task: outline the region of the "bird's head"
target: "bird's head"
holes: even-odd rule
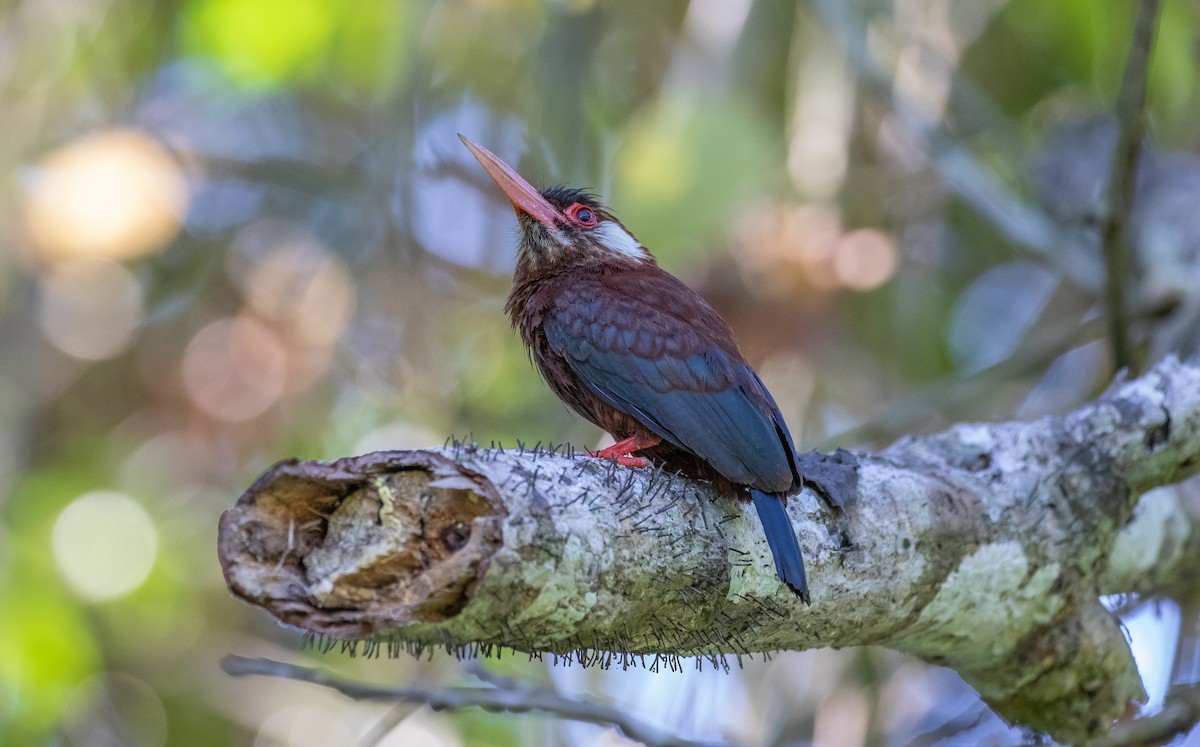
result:
[[[521,261],[540,266],[563,264],[572,265],[608,261],[644,264],[654,264],[654,258],[593,195],[583,190],[555,186],[540,192],[509,166],[487,149],[459,134],[462,141],[506,195],[516,211],[521,232],[519,252]]]

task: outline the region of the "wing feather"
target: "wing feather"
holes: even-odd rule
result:
[[[791,441],[775,403],[752,369],[736,353],[732,356],[684,319],[663,314],[635,298],[618,298],[609,303],[596,303],[594,294],[588,303],[573,303],[569,297],[543,320],[543,329],[551,349],[566,360],[577,377],[604,402],[632,416],[667,442],[696,454],[734,482],[774,493],[788,492],[795,482]]]

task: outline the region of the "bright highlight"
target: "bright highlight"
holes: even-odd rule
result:
[[[283,393],[286,379],[287,354],[285,347],[277,335],[263,324],[248,318],[232,318],[213,322],[195,335],[184,353],[182,374],[186,391],[195,405],[210,416],[228,422],[241,422],[257,416],[269,409]]]
[[[61,511],[53,527],[52,540],[54,557],[62,575],[78,595],[91,601],[107,601],[126,595],[141,585],[149,574],[156,558],[158,539],[156,527],[150,517],[140,504],[125,494],[111,491],[94,491],[82,495]]]
[[[87,360],[101,360],[114,357],[124,351],[132,341],[143,317],[143,291],[135,276],[120,264],[103,259],[76,259],[55,266],[41,276],[39,283],[38,320],[45,336],[53,345],[68,355]]]
[[[39,164],[32,180],[25,208],[25,223],[42,259],[50,261],[85,256],[123,260],[154,253],[174,238],[179,231],[188,201],[186,185],[181,168],[158,142],[140,131],[118,130],[95,134],[57,149]]]

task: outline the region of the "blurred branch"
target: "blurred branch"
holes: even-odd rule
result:
[[[936,727],[927,731],[916,734],[908,744],[908,747],[934,747],[948,743],[964,743],[963,737],[965,733],[977,727],[991,713],[985,705],[978,702],[972,702],[958,714]]]
[[[1102,233],[1103,254],[1106,267],[1105,302],[1115,369],[1136,368],[1130,335],[1127,281],[1132,267],[1127,230],[1133,198],[1144,127],[1144,113],[1147,96],[1149,65],[1161,0],[1140,0],[1137,6],[1135,26],[1117,103],[1119,134],[1109,182],[1108,208]]]
[[[956,670],[1002,715],[1072,742],[1093,738],[1144,693],[1126,639],[1097,596],[1151,580],[1167,587],[1195,568],[1180,552],[1197,546],[1195,523],[1161,508],[1142,512],[1123,530],[1141,493],[1200,471],[1200,370],[1169,357],[1140,379],[1121,384],[1075,412],[1030,423],[969,424],[927,437],[905,439],[879,453],[802,454],[806,483],[843,506],[835,510],[809,490],[790,499],[793,522],[809,562],[814,605],[807,608],[778,583],[757,520],[708,486],[653,470],[629,470],[595,459],[542,451],[505,451],[461,443],[439,450],[377,453],[328,463],[288,461],[268,470],[222,518],[218,551],[230,589],[282,620],[367,655],[443,648],[464,655],[489,655],[502,647],[589,664],[678,668],[682,656],[700,656],[722,667],[724,657],[781,649],[881,644]],[[1149,558],[1169,570],[1158,573],[1141,565]]]
[[[889,102],[890,108],[909,136],[925,150],[932,165],[941,176],[945,186],[987,220],[1010,242],[1025,249],[1082,288],[1099,291],[1101,281],[1098,270],[1083,254],[1064,250],[1063,229],[1055,220],[1039,208],[1023,200],[992,174],[947,128],[944,122],[931,120],[918,113],[918,108],[894,87],[890,74],[873,59],[867,47],[865,23],[854,14],[854,4],[835,0],[815,0],[814,7],[823,20],[844,44],[848,58],[866,87]],[[973,98],[980,107],[985,98],[979,92]],[[987,111],[995,111],[995,106],[986,106]]]
[[[387,711],[362,737],[359,741],[359,747],[373,747],[383,741],[403,721],[413,713],[420,706],[409,702],[400,702]]]
[[[1168,693],[1162,709],[1154,715],[1122,722],[1115,725],[1108,734],[1096,742],[1097,747],[1150,747],[1165,744],[1173,738],[1188,731],[1200,723],[1200,683],[1185,685],[1176,685]]]
[[[585,700],[569,698],[547,689],[516,686],[508,689],[486,688],[450,688],[436,689],[384,687],[342,678],[314,668],[303,667],[263,658],[254,659],[228,654],[221,662],[223,670],[232,676],[261,675],[307,682],[335,690],[352,699],[429,705],[434,711],[454,711],[473,708],[494,712],[526,713],[539,712],[565,719],[614,728],[626,737],[650,747],[719,747],[724,743],[692,741],[676,737],[630,716],[622,711]]]
[[[819,450],[833,448],[840,445],[886,442],[913,430],[915,426],[947,412],[956,412],[962,417],[961,406],[982,397],[993,396],[999,383],[1016,380],[1041,371],[1068,350],[1102,336],[1103,332],[1101,319],[1080,322],[1072,320],[1064,324],[1033,325],[1018,347],[1010,356],[995,364],[965,376],[956,374],[931,382],[884,404],[870,420],[852,428],[826,437],[814,446]]]

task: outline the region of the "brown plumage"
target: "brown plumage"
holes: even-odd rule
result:
[[[715,345],[733,361],[745,363],[730,328],[702,297],[655,264],[648,266],[623,258],[599,258],[583,262],[537,263],[519,260],[514,276],[514,283],[505,307],[547,384],[564,403],[619,441],[633,437],[653,438],[658,435],[633,416],[605,402],[578,379],[565,357],[551,348],[542,323],[549,316],[565,319],[570,326],[597,343],[615,345],[619,331],[637,326],[638,332],[632,336],[629,352],[643,359],[700,354]],[[743,489],[692,452],[665,441],[637,452],[659,465],[695,478],[711,481],[742,500],[748,499]],[[788,492],[799,478],[790,469],[753,485],[767,492]],[[584,315],[580,310],[589,311],[588,299],[605,298],[604,319]],[[752,392],[764,408],[769,406],[760,392]],[[679,334],[682,326],[694,331],[691,335]]]

